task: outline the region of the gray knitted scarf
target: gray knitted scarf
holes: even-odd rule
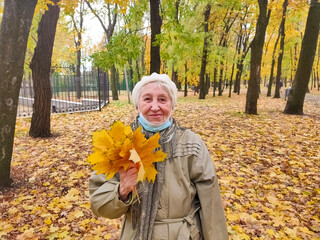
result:
[[[173,161],[173,151],[176,141],[176,131],[179,127],[176,123],[174,119],[172,119],[172,124],[170,127],[159,132],[160,136],[159,143],[163,152],[167,154],[165,161],[153,163],[155,167],[158,172],[154,183],[146,181],[138,183],[137,188],[140,200],[140,203],[137,201],[134,202],[132,208],[133,229],[138,229],[133,240],[151,240],[152,238],[153,228],[158,208],[160,196],[162,188],[164,182],[164,178],[166,161]],[[142,132],[147,139],[156,133],[148,132],[142,128]],[[136,129],[141,125],[137,119],[132,123],[132,128],[134,131]]]

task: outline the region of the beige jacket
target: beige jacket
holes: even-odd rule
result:
[[[217,178],[212,160],[203,141],[196,134],[189,130],[178,130],[176,138],[177,142],[174,152],[174,159],[170,162],[166,160],[165,174],[164,183],[160,199],[155,225],[153,231],[153,240],[186,240],[191,239],[196,240],[200,239],[209,240],[223,240],[228,239],[228,235],[225,217],[220,194]],[[130,204],[123,203],[119,198],[118,193],[118,189],[119,183],[116,178],[106,181],[104,174],[96,175],[93,173],[89,181],[89,185],[91,208],[96,215],[113,219],[125,215],[122,228],[121,240],[132,240],[136,230],[132,226],[131,213],[132,209]]]

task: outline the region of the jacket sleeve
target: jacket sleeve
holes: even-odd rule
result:
[[[201,206],[199,212],[201,223],[203,238],[205,240],[228,240],[228,233],[227,229],[225,216],[217,178],[212,158],[210,156],[206,146],[201,139],[199,155],[194,157],[194,160],[192,166],[191,177],[190,175],[191,180],[195,185],[197,193]]]
[[[96,175],[94,171],[89,179],[89,188],[91,208],[94,214],[98,216],[102,216],[111,219],[119,218],[120,217],[127,212],[130,206],[131,201],[125,203],[119,198],[118,189],[120,183],[116,177],[106,180],[106,176],[103,174]]]

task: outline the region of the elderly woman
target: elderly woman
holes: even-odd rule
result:
[[[177,100],[177,88],[167,75],[153,73],[152,75],[143,77],[136,85],[132,93],[133,102],[139,114],[131,127],[136,130],[141,124],[143,132],[147,138],[158,132],[161,136],[159,142],[163,150],[167,155],[166,161],[154,163],[158,173],[154,183],[145,182],[137,184],[137,170],[133,164],[126,171],[122,170],[113,178],[107,181],[105,175],[93,173],[89,181],[91,208],[96,215],[113,219],[125,215],[121,235],[121,240],[180,240],[199,239],[212,240],[217,239],[221,240],[228,239],[226,223],[217,178],[212,160],[204,143],[199,136],[187,129],[180,127],[172,117],[172,113]],[[132,192],[136,187],[140,197],[140,202],[134,198]]]

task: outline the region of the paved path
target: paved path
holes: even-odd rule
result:
[[[313,94],[309,93],[307,93],[305,97],[305,102],[311,103],[313,105],[317,107],[320,107],[320,95]]]
[[[320,107],[320,92],[319,90],[319,94],[311,93],[307,93],[305,97],[305,102],[311,103],[313,105],[317,107]],[[283,98],[284,100],[284,91],[283,88],[280,94],[282,99]],[[267,94],[266,89],[262,89],[262,94]]]

